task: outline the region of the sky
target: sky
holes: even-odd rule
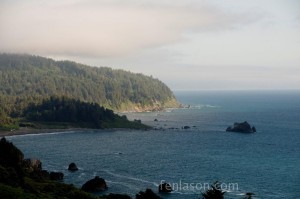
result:
[[[71,60],[93,66],[107,66],[153,76],[163,81],[173,90],[211,90],[284,89],[300,89],[300,0],[168,0],[37,0],[0,0],[0,53],[23,53],[44,56],[59,60]]]

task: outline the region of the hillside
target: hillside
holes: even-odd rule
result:
[[[0,97],[7,99],[3,100],[12,102],[20,100],[33,101],[37,98],[55,96],[66,96],[73,99],[77,99],[86,102],[97,103],[105,107],[118,111],[141,111],[158,110],[169,107],[177,107],[178,103],[175,98],[172,92],[164,83],[157,79],[141,74],[136,74],[121,70],[116,70],[106,67],[93,67],[69,61],[56,61],[46,58],[37,56],[13,54],[0,54]]]

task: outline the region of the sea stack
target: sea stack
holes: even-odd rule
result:
[[[70,171],[77,171],[78,169],[76,164],[74,163],[70,163],[68,169]]]
[[[253,126],[251,127],[249,123],[246,121],[239,123],[235,122],[237,123],[233,123],[235,124],[231,127],[230,125],[226,130],[226,132],[235,132],[248,133],[252,133],[256,132],[256,128]]]

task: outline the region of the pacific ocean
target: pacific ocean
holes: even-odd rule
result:
[[[133,196],[140,191],[150,188],[157,192],[158,186],[161,182],[169,182],[175,190],[170,194],[161,195],[163,198],[198,199],[207,186],[218,180],[227,191],[224,198],[242,198],[246,192],[255,193],[254,198],[297,198],[300,194],[300,91],[179,91],[175,93],[179,101],[187,106],[187,108],[177,109],[171,109],[161,112],[137,113],[127,113],[128,119],[141,119],[144,123],[154,126],[156,130],[145,131],[123,130],[88,130],[80,132],[60,132],[48,134],[13,136],[7,138],[23,151],[26,157],[36,157],[42,161],[44,169],[63,172],[65,176],[65,182],[80,187],[83,183],[97,175],[103,178],[107,181],[109,189],[104,194],[111,193],[125,193]],[[256,133],[241,133],[225,132],[226,128],[234,123],[247,121],[257,129]],[[67,172],[67,165],[73,161],[79,166],[79,171],[73,173]],[[189,129],[182,129],[183,126],[189,126]]]

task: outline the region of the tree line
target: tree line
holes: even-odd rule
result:
[[[23,107],[23,104],[15,104],[18,108],[18,112],[13,112],[9,115],[0,107],[0,128],[8,127],[7,128],[15,129],[19,126],[24,127],[35,127],[33,123],[44,123],[47,125],[54,123],[59,124],[65,123],[72,127],[99,128],[150,128],[147,126],[142,124],[138,121],[129,121],[126,116],[121,116],[115,113],[111,110],[103,107],[96,103],[87,102],[83,102],[79,100],[74,99],[63,96],[52,96],[48,98],[35,98],[38,99],[26,104],[28,105]]]
[[[131,105],[150,106],[158,103],[161,106],[167,106],[170,101],[177,102],[172,92],[164,83],[157,79],[141,74],[137,74],[121,70],[116,70],[106,67],[93,67],[69,61],[56,61],[46,58],[37,56],[14,54],[0,54],[0,95],[5,96],[9,96],[11,100],[16,101],[20,100],[53,96],[66,96],[74,99],[78,99],[85,102],[93,102],[114,110],[126,110]]]

